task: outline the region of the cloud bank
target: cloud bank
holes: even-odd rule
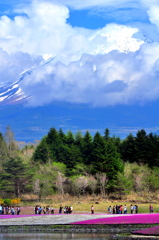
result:
[[[28,106],[35,106],[47,104],[54,101],[62,101],[74,103],[82,103],[89,104],[93,106],[105,106],[119,104],[143,104],[149,101],[153,101],[159,99],[159,86],[158,82],[159,72],[159,44],[158,40],[159,32],[159,3],[155,0],[151,1],[145,0],[134,1],[126,0],[106,0],[90,0],[83,1],[77,0],[58,0],[54,1],[34,1],[24,6],[19,6],[14,9],[16,15],[13,20],[5,15],[0,18],[0,70],[1,74],[0,81],[0,85],[16,80],[21,72],[38,65],[45,59],[52,57],[52,61],[44,66],[35,68],[31,75],[26,75],[24,79],[20,83],[20,87],[26,96],[32,96],[28,101]],[[69,8],[81,9],[97,7],[106,7],[112,6],[117,8],[122,6],[127,11],[133,8],[137,8],[146,14],[150,22],[133,22],[128,25],[120,25],[115,21],[101,29],[94,30],[82,28],[74,27],[67,23],[69,16]]]

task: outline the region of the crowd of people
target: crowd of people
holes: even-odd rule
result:
[[[43,207],[43,208],[40,206],[36,205],[34,209],[35,214],[54,214],[54,208],[52,207],[46,206],[48,207]]]
[[[37,214],[54,214],[55,212],[54,213],[54,208],[51,206],[43,207],[36,205],[34,209],[36,215]],[[71,206],[67,206],[63,207],[60,205],[58,213],[60,214],[64,213],[65,214],[71,214],[73,211],[73,207]]]
[[[19,215],[20,213],[20,208],[18,205],[17,207],[11,206],[6,206],[0,205],[0,215],[4,214],[7,215],[11,214],[12,215]]]
[[[108,214],[127,214],[128,212],[128,210],[127,205],[114,205],[113,207],[109,206],[108,209]],[[136,205],[132,205],[131,203],[130,208],[130,213],[133,214],[137,214],[138,212],[138,205],[134,204]]]
[[[108,214],[128,214],[126,213],[137,214],[138,212],[138,205],[133,205],[131,204],[128,210],[127,205],[114,205],[113,207],[110,205],[107,210],[108,212]],[[0,215],[4,214],[7,215],[19,215],[21,211],[19,206],[16,207],[12,206],[6,206],[0,205]],[[35,214],[54,214],[55,212],[54,208],[51,206],[41,207],[40,205],[36,205],[34,209]],[[57,212],[60,214],[64,213],[65,214],[69,214],[73,213],[73,207],[72,205],[63,207],[60,204],[59,210],[56,211],[57,214]],[[149,213],[153,213],[154,211],[153,207],[151,204],[149,207]],[[94,214],[95,210],[94,209],[94,205],[91,205],[91,214]]]

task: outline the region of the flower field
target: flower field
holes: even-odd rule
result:
[[[147,228],[142,230],[132,232],[134,233],[132,234],[143,235],[155,235],[153,236],[159,235],[159,226],[154,226],[156,227]]]
[[[131,215],[122,215],[114,216],[107,218],[100,218],[89,220],[77,222],[71,223],[74,224],[159,224],[159,214],[133,214]]]

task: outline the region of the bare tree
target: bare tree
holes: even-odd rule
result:
[[[80,195],[85,193],[85,190],[88,186],[89,181],[88,177],[84,176],[75,176],[72,180],[72,185],[73,191],[76,195],[77,193],[79,198],[80,196]]]
[[[58,190],[59,193],[63,195],[64,193],[64,188],[63,183],[65,182],[66,178],[65,176],[64,178],[64,174],[58,171],[57,174],[56,182],[56,186]]]
[[[108,180],[106,174],[104,173],[96,173],[96,179],[97,179],[100,191],[100,193],[101,193],[103,197],[105,197],[106,191],[106,184]]]
[[[11,128],[9,124],[6,128],[5,136],[5,140],[7,144],[9,152],[10,157],[11,156],[15,156],[14,155],[15,152],[18,148],[16,144],[16,141],[15,140],[13,130],[12,132]]]
[[[93,194],[94,194],[95,191],[97,187],[97,180],[91,175],[90,177],[89,175],[88,182],[89,188],[90,188]]]

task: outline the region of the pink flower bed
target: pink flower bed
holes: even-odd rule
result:
[[[90,220],[82,221],[71,223],[74,224],[158,224],[159,222],[159,214],[134,214],[130,215],[123,215],[115,217],[101,218],[94,219]]]
[[[155,235],[153,236],[158,235],[159,235],[159,226],[154,226],[156,227],[148,228],[141,230],[133,232],[133,234],[144,235]]]

